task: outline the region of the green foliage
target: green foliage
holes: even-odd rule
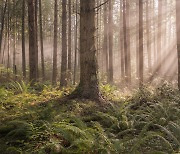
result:
[[[180,152],[180,95],[178,91],[170,85],[166,83],[156,88],[150,87],[144,87],[126,97],[116,94],[120,92],[116,87],[112,87],[109,85],[102,86],[103,94],[110,100],[118,100],[118,102],[111,103],[107,107],[103,108],[99,106],[94,102],[88,101],[70,100],[66,102],[61,102],[60,98],[70,93],[75,88],[71,87],[60,90],[56,87],[39,83],[32,88],[28,84],[21,82],[12,82],[9,84],[0,88],[0,153],[37,153],[41,154],[48,153],[68,153],[72,154],[89,153],[89,154],[100,153],[106,154],[111,153],[116,154],[137,153],[176,153]]]

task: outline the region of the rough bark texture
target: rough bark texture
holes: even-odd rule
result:
[[[180,1],[178,0],[176,0],[176,23],[177,37],[177,48],[178,62],[178,87],[180,91],[180,19],[179,21],[180,15]]]
[[[67,86],[67,10],[66,8],[67,0],[62,0],[62,54],[61,58],[62,56],[61,65],[61,73],[60,86],[61,88]]]
[[[35,13],[34,0],[28,0],[28,20],[29,36],[29,64],[30,76],[29,78],[31,82],[32,80],[32,84],[37,81],[37,66],[36,61],[37,63],[36,58],[36,36],[35,32],[36,34],[35,21]]]
[[[76,96],[79,97],[89,99],[99,100],[100,97],[98,84],[97,69],[97,63],[95,41],[95,0],[81,0],[80,3],[80,52],[80,81],[79,85],[75,91]]]
[[[57,6],[58,8],[57,4],[57,0],[55,0],[54,3],[54,39],[53,54],[53,70],[52,83],[55,84],[56,84],[57,76],[57,35],[58,29],[57,24],[58,20],[57,22],[58,18],[57,17],[58,11]]]
[[[0,37],[0,58],[1,56],[1,50],[2,46],[1,48],[2,44],[2,42],[4,27],[5,15],[7,6],[7,2],[9,1],[6,0],[4,6],[4,8],[2,10],[2,17],[1,24]]]

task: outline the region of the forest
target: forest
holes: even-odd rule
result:
[[[180,154],[180,149],[180,0],[0,0],[0,154],[127,154]]]

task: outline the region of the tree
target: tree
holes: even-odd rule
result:
[[[4,28],[4,24],[5,16],[6,12],[7,4],[8,1],[6,0],[4,5],[4,9],[2,4],[2,9],[3,7],[1,14],[2,12],[1,24],[0,37],[0,58],[1,56],[1,50],[2,46],[1,48],[2,44],[2,41]]]
[[[62,54],[61,58],[62,56],[61,63],[61,74],[60,83],[60,87],[64,87],[67,86],[67,32],[66,34],[67,28],[67,10],[66,8],[67,0],[62,0]]]
[[[95,24],[95,0],[81,0],[80,3],[80,52],[80,82],[77,88],[72,95],[72,96],[84,98],[89,99],[97,100],[99,101],[101,97],[100,96],[98,80],[98,76],[97,74],[98,72],[97,59],[96,55],[97,51],[95,45],[95,33],[96,29]]]
[[[36,51],[37,53],[36,46],[36,35],[35,18],[35,5],[34,0],[28,0],[28,21],[29,37],[29,66],[30,76],[29,78],[31,82],[32,80],[32,84],[37,81],[37,66],[36,61],[37,63],[36,57],[37,55]]]
[[[109,30],[108,28],[109,36],[109,69],[108,78],[108,82],[113,83],[113,18],[112,7],[113,3],[112,5],[112,0],[109,0],[109,19],[108,17],[109,24],[108,26]]]
[[[68,9],[69,11],[68,18],[69,16],[68,21],[69,21],[68,24],[68,66],[69,78],[71,81],[71,72],[72,70],[71,65],[72,65],[71,62],[71,58],[72,54],[71,51],[72,53],[71,48],[72,44],[70,43],[72,42],[71,39],[72,38],[71,35],[71,13],[72,15],[71,10],[71,0],[68,1],[69,5],[68,3],[69,7]]]
[[[143,78],[144,64],[143,49],[143,0],[139,0],[139,82],[140,86],[141,86],[143,82]]]
[[[44,48],[43,37],[43,33],[42,18],[42,7],[41,0],[39,0],[39,19],[40,33],[40,39],[41,53],[41,62],[42,72],[42,76],[43,82],[45,79],[45,71],[44,56]]]
[[[23,0],[22,7],[22,67],[23,77],[26,78],[26,62],[25,47],[25,0]]]
[[[107,6],[108,5],[104,4],[104,17],[103,21],[104,19],[103,23],[104,21],[104,35],[103,46],[103,50],[104,54],[103,52],[104,56],[105,66],[105,71],[107,75],[108,73],[109,68],[108,63],[108,32],[107,17],[108,13],[107,12]],[[104,0],[104,2],[105,4],[106,0]]]
[[[178,20],[180,17],[180,1],[178,0],[176,0],[176,29],[177,33],[176,31],[177,37],[177,48],[178,62],[178,87],[180,91],[180,21]]]
[[[124,38],[124,49],[125,65],[125,77],[126,75],[125,81],[126,79],[126,84],[130,84],[131,82],[131,66],[130,51],[130,34],[129,27],[130,29],[129,24],[129,1],[127,0],[123,0],[123,22]]]
[[[54,3],[54,39],[53,54],[53,70],[52,83],[55,84],[57,79],[57,35],[58,29],[57,25],[58,21],[58,15],[57,17],[58,11],[58,9],[57,0],[55,0]]]

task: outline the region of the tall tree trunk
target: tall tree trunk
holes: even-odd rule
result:
[[[72,72],[71,64],[72,66],[71,61],[72,54],[71,51],[72,53],[71,49],[72,45],[71,37],[72,39],[71,34],[71,13],[72,15],[71,10],[71,0],[69,0],[68,4],[69,2],[68,6],[69,4],[69,17],[68,22],[69,20],[68,27],[68,73],[70,74],[68,74],[70,82],[71,82],[71,70]]]
[[[129,2],[126,0],[124,0],[123,3],[123,22],[124,38],[124,47],[125,63],[125,78],[127,86],[129,84],[131,84],[131,69],[130,54],[130,41],[129,26]]]
[[[74,86],[76,82],[76,78],[77,66],[77,47],[78,39],[77,41],[78,36],[77,38],[78,32],[78,11],[77,13],[78,9],[78,5],[77,2],[79,1],[76,0],[75,3],[76,8],[75,15],[75,33],[74,37],[75,45],[74,43],[75,48],[74,59],[74,67],[73,82]]]
[[[2,44],[2,41],[4,28],[4,24],[5,16],[6,12],[7,4],[8,1],[6,0],[4,5],[4,9],[3,6],[1,7],[3,8],[2,11],[2,16],[1,23],[0,36],[0,58],[1,56],[1,50],[2,46],[1,48]]]
[[[23,0],[22,7],[22,67],[23,77],[26,78],[26,62],[25,47],[25,0]]]
[[[75,92],[79,93],[76,93],[76,97],[80,97],[84,98],[91,99],[99,100],[100,96],[99,91],[97,72],[98,72],[97,59],[96,55],[97,51],[95,45],[95,33],[96,29],[95,24],[95,0],[81,0],[80,3],[81,7],[80,14],[80,83]]]
[[[17,75],[16,74],[16,16],[13,20],[13,74]],[[15,0],[13,0],[13,12],[15,12],[16,8]]]
[[[61,71],[60,86],[61,87],[67,86],[67,10],[66,8],[67,0],[62,0],[62,54],[61,67]]]
[[[108,81],[109,83],[113,83],[113,15],[112,8],[113,10],[112,6],[113,6],[112,0],[109,0],[109,19],[108,17],[109,25],[108,24],[109,31],[108,29],[109,35],[109,66]]]
[[[180,91],[180,19],[179,21],[180,15],[180,1],[178,0],[176,0],[176,29],[177,33],[176,31],[177,37],[177,49],[178,63],[178,87]]]
[[[58,9],[57,0],[55,0],[54,3],[54,45],[53,49],[54,47],[53,54],[53,70],[52,83],[55,84],[56,84],[57,76],[57,35],[58,29],[57,25],[58,21],[58,15],[57,17],[58,11]]]
[[[136,77],[139,78],[139,0],[137,0],[136,3]]]
[[[123,36],[124,38],[123,31],[123,3],[121,0],[120,5],[120,25],[121,23],[120,28],[120,43],[119,41],[120,46],[121,60],[121,79],[124,80],[125,76],[125,71],[124,56],[124,41]]]
[[[34,4],[35,10],[35,40],[36,38],[35,42],[35,46],[36,54],[35,52],[36,56],[36,65],[37,79],[39,78],[38,62],[38,55],[39,57],[38,52],[38,23],[37,19],[38,9],[38,0],[35,0]]]
[[[162,65],[162,54],[161,56],[162,52],[161,54],[162,50],[161,52],[162,48],[162,1],[160,0],[158,0],[158,37],[157,50],[158,64],[157,62],[158,72],[159,76],[161,74],[161,70],[162,68],[161,69]]]
[[[44,56],[44,46],[43,37],[43,33],[42,18],[42,7],[41,0],[39,0],[39,18],[40,32],[40,39],[41,53],[41,61],[42,73],[42,77],[43,81],[44,81],[46,77],[45,75],[45,71]]]
[[[147,0],[146,5],[146,23],[147,37],[147,46],[148,60],[148,72],[151,73],[152,73],[152,69],[151,60],[152,62],[151,57],[151,43],[150,39],[151,41],[150,34],[150,25],[149,10],[149,4]]]
[[[104,22],[103,20],[104,24],[104,38],[103,45],[104,59],[105,63],[104,67],[105,65],[105,71],[107,75],[108,73],[109,68],[108,63],[108,33],[107,18],[107,14],[108,16],[107,9],[107,4],[104,4]],[[106,2],[106,0],[103,1]]]
[[[31,82],[32,80],[32,84],[37,81],[37,64],[36,64],[37,62],[36,58],[37,55],[36,51],[37,53],[36,46],[37,48],[36,43],[36,34],[35,17],[35,9],[34,4],[35,6],[34,0],[28,0],[28,19],[29,35],[29,64],[30,76],[29,78]]]
[[[143,0],[139,0],[139,82],[140,86],[142,85],[144,78],[143,80],[144,68],[144,59],[143,44]]]

